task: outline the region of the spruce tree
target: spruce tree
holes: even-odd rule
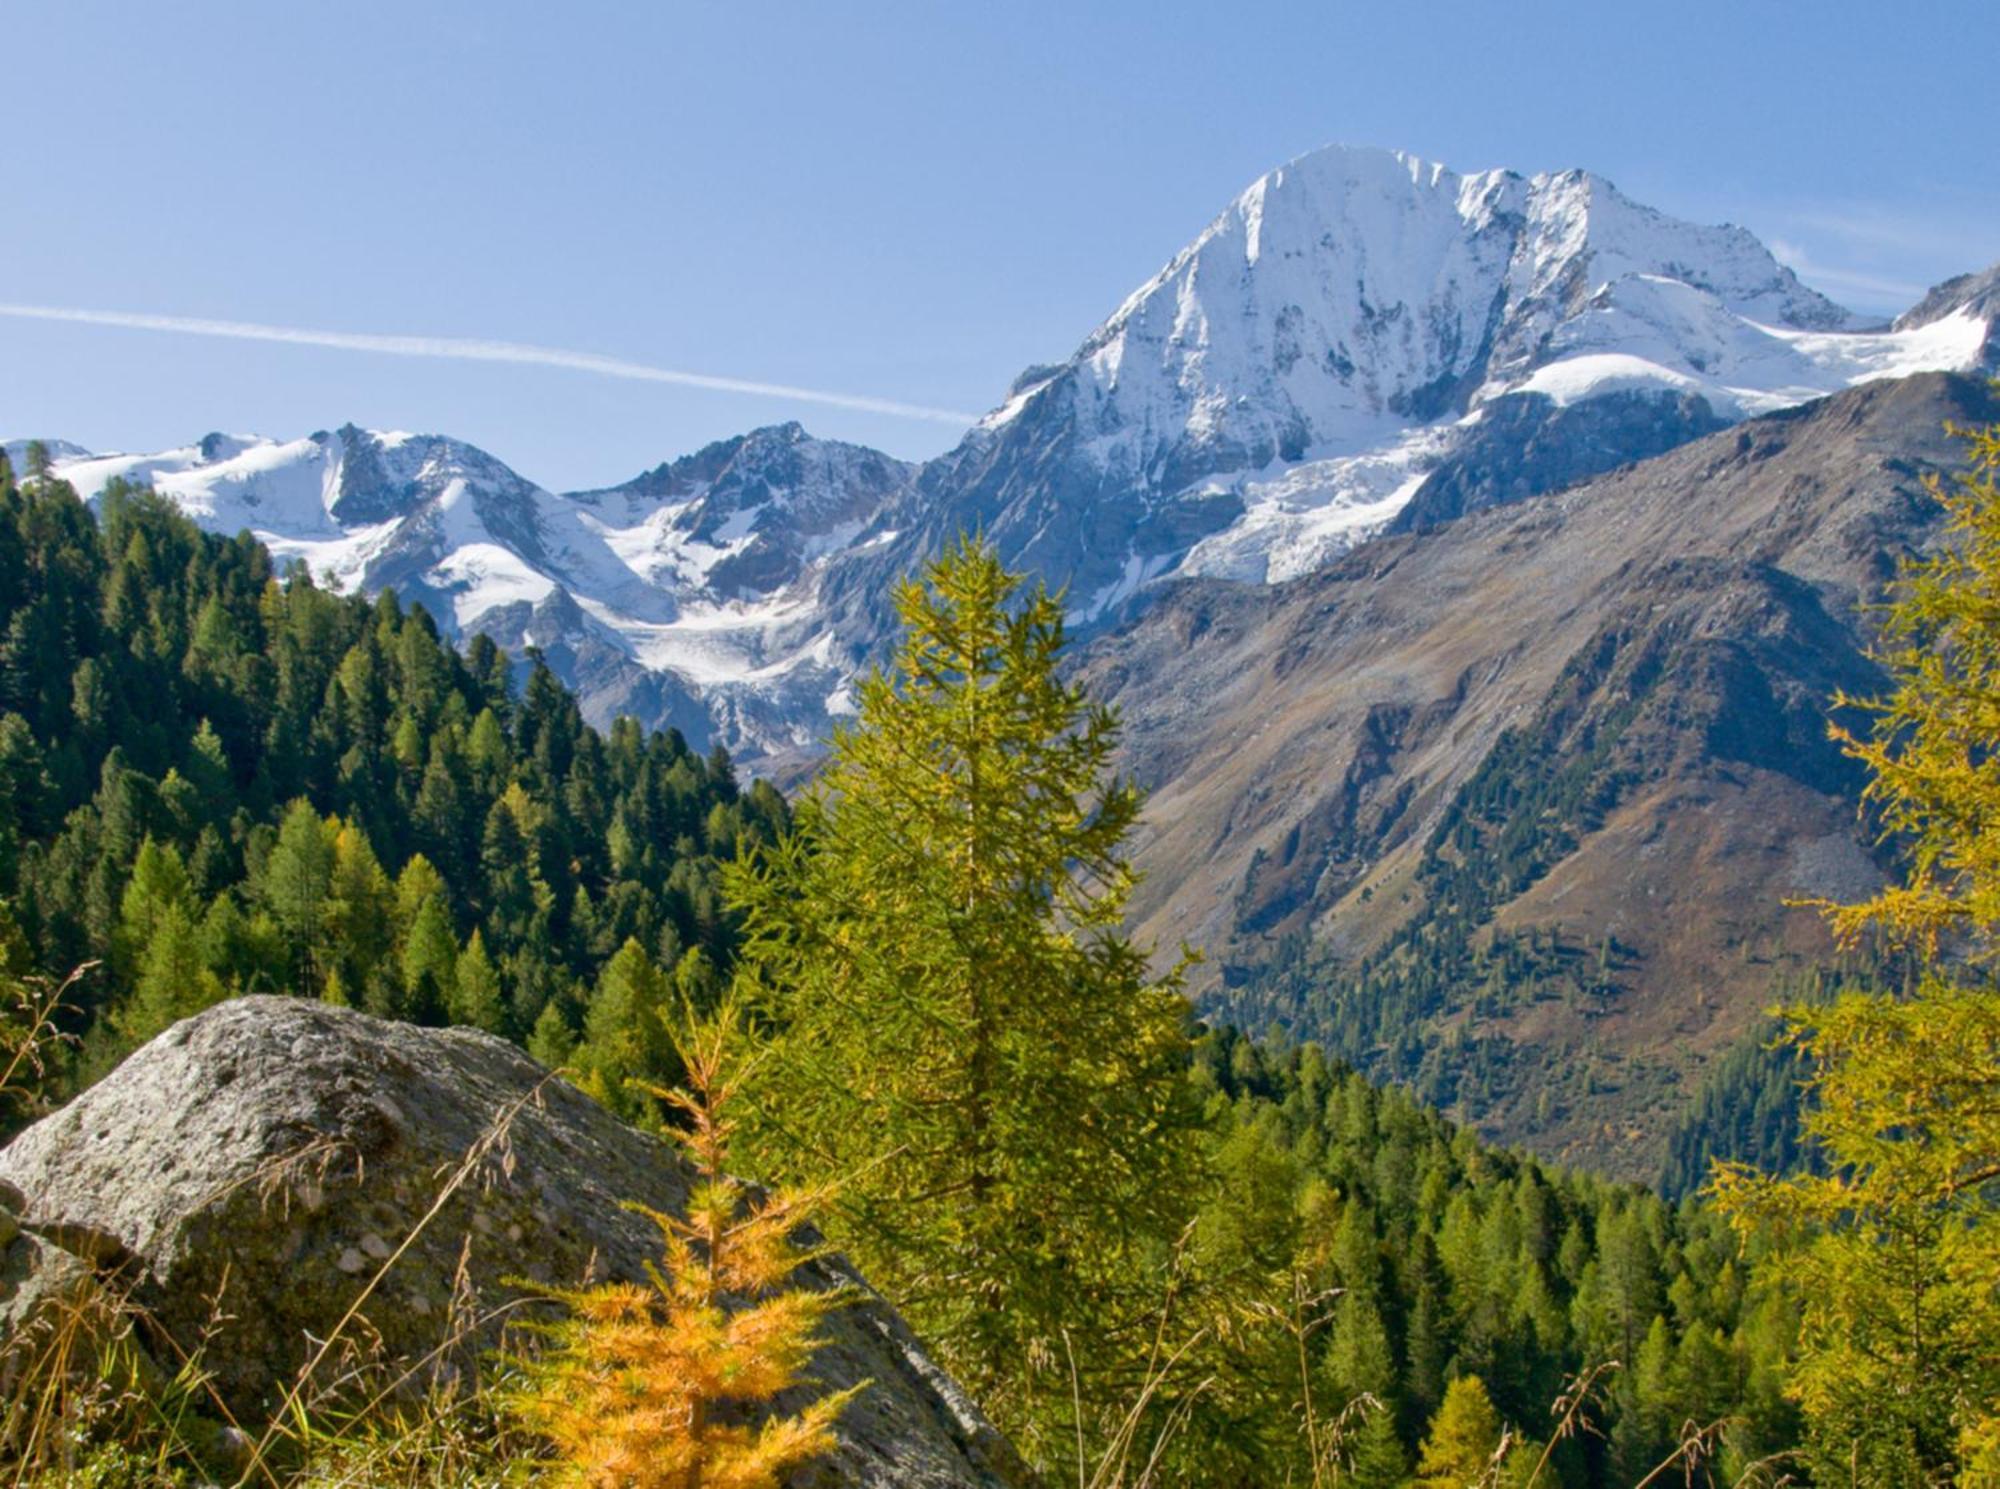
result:
[[[1367,1413],[1351,1434],[1344,1456],[1347,1464],[1345,1483],[1353,1489],[1402,1489],[1408,1478],[1408,1458],[1396,1430],[1393,1412],[1384,1406]]]
[[[628,939],[604,968],[586,1014],[583,1038],[571,1055],[581,1088],[630,1120],[654,1114],[653,1102],[635,1083],[661,1084],[673,1071],[671,1048],[664,1019],[672,996],[669,981],[635,939]]]
[[[564,1016],[558,1001],[551,999],[541,1010],[531,1030],[526,1047],[531,1056],[546,1067],[556,1069],[567,1066],[575,1047],[575,1036]]]
[[[333,960],[348,989],[364,988],[379,974],[392,949],[394,940],[394,890],[365,833],[351,822],[341,825],[335,837],[334,862],[326,919]]]
[[[1159,1295],[1159,1265],[1188,1217],[1195,1162],[1185,1006],[1177,973],[1161,977],[1120,929],[1134,876],[1121,847],[1140,810],[1140,792],[1109,773],[1117,719],[1057,675],[1064,633],[1059,598],[1009,575],[990,548],[968,540],[895,593],[905,637],[890,666],[859,685],[857,720],[835,733],[830,764],[782,844],[726,871],[729,891],[746,924],[745,955],[779,1035],[761,1074],[762,1158],[783,1179],[841,1184],[836,1229],[872,1279],[911,1313],[946,1362],[1032,1453],[1062,1449],[1073,1352],[1087,1404],[1112,1400],[1144,1336],[1133,1323]]]
[[[307,799],[294,800],[282,822],[263,875],[262,897],[288,942],[294,981],[286,991],[303,996],[316,996],[324,967],[325,932],[333,883],[336,827],[322,820]]]
[[[169,905],[155,923],[141,955],[133,994],[120,1020],[119,1033],[132,1044],[148,1040],[182,1018],[198,1012],[225,997],[225,989],[202,957],[198,931],[185,900]]]
[[[113,970],[122,977],[136,978],[149,950],[170,912],[188,912],[190,892],[189,879],[179,853],[170,845],[161,846],[149,834],[142,842],[133,863],[132,872],[121,897],[119,922],[112,948]]]
[[[441,896],[431,895],[419,905],[404,941],[401,959],[401,990],[392,1007],[371,1010],[390,1016],[432,1023],[441,1022],[456,984],[457,945],[452,933],[450,915]]]

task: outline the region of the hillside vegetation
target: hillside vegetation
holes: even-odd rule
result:
[[[1081,674],[1128,722],[1121,764],[1152,792],[1134,859],[1148,873],[1133,902],[1141,935],[1205,944],[1212,960],[1192,985],[1203,1008],[1256,1031],[1274,1022],[1438,1103],[1495,1139],[1648,1183],[1659,1178],[1671,1134],[1709,1062],[1744,1040],[1785,986],[1840,967],[1831,936],[1788,898],[1866,896],[1894,865],[1856,809],[1866,773],[1825,736],[1830,697],[1880,687],[1870,610],[1903,559],[1937,543],[1943,522],[1924,480],[1962,461],[1944,425],[1990,422],[2000,410],[1985,382],[1929,374],[1868,385],[1780,415],[1756,419],[1553,495],[1472,513],[1434,531],[1382,536],[1295,582],[1263,590],[1214,583],[1172,585],[1125,629],[1085,644]]]
[[[712,991],[729,965],[735,938],[717,887],[718,864],[784,830],[788,808],[767,784],[740,790],[725,754],[701,758],[673,734],[645,736],[627,721],[603,735],[585,725],[571,696],[538,664],[517,687],[515,667],[486,639],[457,654],[421,609],[327,592],[300,569],[281,576],[257,542],[204,535],[160,497],[117,487],[94,516],[60,483],[6,479],[0,493],[0,884],[17,971],[96,965],[71,995],[88,1071],[198,1007],[237,992],[283,992],[344,1002],[395,1018],[472,1023],[575,1062],[621,1100],[625,1076],[674,1074],[647,999],[665,974]]]
[[[1730,1170],[1727,1214],[1499,1149],[1322,1047],[1199,1027],[1121,924],[1138,794],[1107,773],[1119,721],[1056,673],[1061,611],[968,543],[898,592],[909,635],[892,666],[867,684],[830,790],[797,808],[665,735],[593,731],[544,668],[516,681],[490,646],[454,655],[420,611],[327,593],[243,539],[205,538],[156,499],[114,490],[95,517],[61,483],[0,470],[0,777],[13,830],[3,856],[13,974],[50,977],[95,958],[58,1027],[77,1041],[36,1094],[55,1100],[138,1040],[200,1004],[260,989],[355,1004],[395,1018],[473,1023],[516,1039],[634,1121],[690,1131],[711,1158],[669,1269],[693,1281],[663,1304],[576,1294],[561,1370],[662,1355],[633,1330],[672,1329],[674,1357],[719,1362],[757,1316],[702,1279],[744,1202],[707,1134],[729,1069],[702,1030],[749,1042],[752,1166],[824,1202],[831,1239],[880,1269],[890,1295],[1048,1477],[1088,1484],[1620,1485],[1764,1483],[1866,1457],[1883,1484],[1943,1483],[1991,1455],[1993,1368],[1975,1343],[1994,1305],[1992,1134],[1963,1127],[1966,1091],[1880,1057],[1904,1028],[1952,1079],[1991,1078],[1990,993],[1935,989],[1905,1003],[1856,995],[1790,1017],[1819,1093],[1802,1138],[1835,1155],[1840,1177],[1786,1182]],[[1510,788],[1496,777],[1428,837],[1428,892],[1485,922],[1494,872],[1533,879],[1560,824],[1510,835]],[[456,1409],[450,1474],[537,1478],[590,1436],[565,1402],[526,1420],[504,1392]],[[1497,1012],[1557,966],[1586,1000],[1622,951],[1527,929],[1476,950]],[[171,1458],[140,1412],[66,1427],[63,1463],[92,1455],[104,1483]],[[1949,1351],[1909,1347],[1903,1300],[1937,1278],[1956,1310]],[[400,1430],[364,1413],[360,1429],[288,1431],[303,1480],[347,1432]],[[1892,1414],[1837,1386],[1846,1352],[1871,1351],[1867,1382],[1903,1403]],[[1949,1167],[1929,1170],[1881,1112],[1919,1112]],[[1572,815],[1592,810],[1588,768],[1537,788]],[[442,1482],[446,1469],[417,1450],[396,1476]],[[1950,885],[1985,914],[1981,872]],[[1880,780],[1896,762],[1849,742]],[[783,1295],[781,1268],[745,1288]]]

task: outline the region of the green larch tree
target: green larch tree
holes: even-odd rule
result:
[[[1490,1480],[1502,1440],[1502,1425],[1481,1377],[1468,1375],[1452,1380],[1421,1449],[1415,1481],[1416,1489],[1467,1489]]]
[[[324,973],[327,920],[333,880],[337,825],[322,820],[309,801],[301,797],[287,810],[262,876],[262,899],[288,941],[295,984],[286,990],[302,996],[316,996]]]
[[[401,979],[400,995],[388,1006],[371,1010],[384,1015],[431,1023],[441,1022],[456,985],[458,950],[448,909],[442,896],[431,895],[419,904],[403,941],[400,961]],[[384,993],[391,993],[393,984],[383,983]]]
[[[571,1055],[580,1087],[608,1107],[633,1120],[658,1112],[654,1102],[636,1083],[659,1083],[674,1070],[670,1040],[664,1020],[673,996],[672,985],[637,940],[628,938],[603,969],[585,1016],[583,1036]]]
[[[968,540],[895,593],[905,637],[890,666],[858,685],[858,718],[835,733],[830,763],[783,842],[726,870],[728,891],[745,922],[745,958],[778,1036],[761,1073],[761,1158],[782,1179],[840,1184],[837,1230],[873,1280],[909,1311],[942,1357],[1031,1453],[1066,1452],[1073,1352],[1087,1406],[1117,1400],[1143,1343],[1134,1323],[1158,1297],[1161,1262],[1189,1217],[1196,1158],[1185,1005],[1177,972],[1159,977],[1121,928],[1134,877],[1122,847],[1140,809],[1141,793],[1109,771],[1118,721],[1057,673],[1064,632],[1059,598],[1008,573],[990,547]]]
[[[1930,962],[1913,996],[1852,994],[1789,1012],[1789,1037],[1807,1058],[1809,1106],[1803,1125],[1827,1161],[1824,1171],[1780,1180],[1725,1164],[1714,1182],[1722,1204],[1750,1234],[1775,1235],[1801,1307],[1798,1353],[1786,1387],[1804,1413],[1809,1463],[1823,1481],[1896,1486],[1955,1482],[2000,1428],[2000,1104],[2000,812],[2000,426],[1966,431],[1971,469],[1929,489],[1946,511],[1946,541],[1934,556],[1908,565],[1887,608],[1879,656],[1894,686],[1881,698],[1837,700],[1874,715],[1865,737],[1836,724],[1831,732],[1870,772],[1867,796],[1910,857],[1906,877],[1861,904],[1824,906],[1835,930],[1849,944],[1873,929]]]
[[[508,1009],[499,974],[486,950],[481,932],[475,928],[457,959],[447,1009],[451,1023],[475,1027],[503,1037],[508,1031]]]

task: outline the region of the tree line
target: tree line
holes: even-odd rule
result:
[[[521,670],[484,635],[457,652],[422,608],[328,591],[301,565],[281,573],[253,538],[205,535],[161,497],[113,482],[93,514],[65,484],[0,473],[0,930],[15,972],[97,965],[72,994],[70,1032],[84,1036],[75,1075],[86,1078],[171,1021],[232,993],[277,992],[316,997],[422,1023],[469,1023],[523,1042],[628,1107],[627,1078],[675,1074],[652,1011],[664,978],[708,996],[729,970],[737,934],[718,887],[721,864],[787,830],[789,808],[766,782],[742,788],[724,751],[698,754],[675,732],[647,734],[625,718],[603,733],[585,724],[575,700],[539,660]]]

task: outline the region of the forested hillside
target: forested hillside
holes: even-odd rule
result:
[[[1795,1327],[1792,1305],[1709,1209],[1692,1203],[1674,1209],[1637,1187],[1566,1172],[1484,1144],[1397,1089],[1381,1089],[1311,1046],[1287,1051],[1222,1030],[1200,1044],[1196,1071],[1218,1136],[1216,1190],[1200,1217],[1201,1239],[1216,1261],[1303,1281],[1328,1318],[1312,1345],[1311,1391],[1335,1405],[1372,1394],[1388,1409],[1359,1427],[1348,1484],[1385,1487],[1403,1483],[1454,1379],[1477,1376],[1499,1417],[1538,1452],[1564,1388],[1592,1366],[1618,1360],[1583,1415],[1592,1428],[1558,1447],[1547,1483],[1633,1485],[1677,1448],[1684,1428],[1728,1422],[1705,1466],[1688,1466],[1691,1483],[1734,1483],[1751,1464],[1795,1440],[1798,1416],[1782,1396],[1782,1372]],[[1283,1462],[1289,1433],[1283,1420],[1264,1417],[1263,1462]],[[1274,1354],[1265,1399],[1300,1394]]]
[[[59,482],[0,474],[1,776],[7,832],[0,860],[14,970],[54,974],[96,960],[71,993],[82,1080],[172,1020],[234,993],[273,991],[320,997],[406,1020],[474,1023],[571,1062],[599,1097],[637,1116],[627,1078],[674,1074],[660,1016],[679,989],[706,1003],[734,957],[735,926],[720,897],[718,868],[748,842],[773,843],[790,823],[785,801],[762,783],[740,791],[727,761],[621,721],[601,737],[545,668],[519,678],[486,640],[455,653],[420,609],[328,592],[302,571],[280,575],[256,542],[205,535],[152,494],[114,487],[95,514]],[[1414,1465],[1449,1378],[1480,1374],[1502,1419],[1534,1435],[1566,1378],[1589,1363],[1645,1348],[1645,1367],[1593,1409],[1611,1441],[1559,1459],[1565,1482],[1602,1485],[1672,1447],[1669,1424],[1696,1410],[1751,1410],[1734,1452],[1783,1436],[1788,1418],[1767,1377],[1787,1338],[1783,1306],[1751,1294],[1714,1219],[1671,1211],[1640,1190],[1562,1174],[1484,1147],[1401,1094],[1385,1094],[1316,1051],[1257,1046],[1221,1029],[1192,1051],[1208,1178],[1196,1199],[1189,1286],[1236,1324],[1207,1334],[1193,1358],[1216,1378],[1173,1438],[1176,1462],[1210,1459],[1247,1483],[1280,1462],[1311,1472],[1295,1416],[1304,1395],[1377,1397],[1354,1482],[1393,1484]],[[1294,1283],[1342,1293],[1310,1341],[1306,1374],[1277,1319]]]
[[[1274,1020],[1386,1079],[1401,1080],[1490,1136],[1560,1160],[1651,1182],[1707,1065],[1742,1040],[1785,987],[1838,964],[1820,920],[1786,901],[1869,894],[1894,861],[1856,809],[1867,775],[1825,736],[1833,693],[1866,696],[1883,684],[1870,652],[1878,602],[1901,561],[1939,542],[1943,512],[1924,484],[1963,459],[1945,428],[2000,418],[1989,384],[1928,375],[1871,384],[1780,415],[1759,418],[1556,494],[1473,513],[1432,532],[1382,536],[1293,583],[1253,592],[1219,583],[1168,586],[1129,626],[1087,642],[1081,675],[1128,719],[1123,765],[1153,793],[1134,857],[1149,875],[1134,899],[1137,930],[1168,946],[1184,935],[1210,950],[1204,1007],[1259,1032]]]
[[[898,591],[910,638],[836,744],[838,789],[792,810],[769,786],[738,787],[728,760],[621,721],[600,736],[545,667],[519,677],[490,643],[453,652],[422,610],[328,592],[248,540],[205,536],[154,496],[114,487],[94,514],[61,482],[0,469],[0,878],[8,975],[54,978],[87,963],[62,1016],[73,1054],[41,1094],[59,1098],[175,1019],[237,993],[272,991],[512,1037],[626,1117],[673,1127],[722,1174],[716,1091],[748,1092],[751,1172],[825,1205],[827,1234],[859,1260],[1040,1469],[1110,1484],[1615,1485],[1771,1483],[1796,1464],[1946,1465],[1984,1451],[1991,1179],[1958,1086],[1933,1086],[1926,1048],[1945,1052],[1949,1080],[1990,1081],[1990,999],[1928,986],[1906,1002],[1784,986],[1803,1057],[1767,1050],[1762,1031],[1716,1068],[1674,1146],[1673,1187],[1691,1190],[1718,1155],[1784,1166],[1826,1144],[1836,1178],[1787,1183],[1728,1170],[1723,1211],[1501,1150],[1359,1065],[1399,1022],[1360,1025],[1352,1050],[1200,1027],[1122,927],[1137,792],[1108,773],[1118,720],[1057,673],[1061,610],[971,542]],[[1491,1012],[1549,997],[1592,999],[1622,951],[1524,927],[1438,977]],[[1534,864],[1538,839],[1486,833],[1476,792],[1432,839],[1432,889],[1478,926],[1491,909],[1467,863]],[[1867,1116],[1883,1081],[1952,1146],[1941,1199]],[[493,1464],[548,1454],[503,1393],[467,1398],[462,1451]],[[1915,1064],[1881,1074],[1852,1053],[1869,1020],[1910,1021]],[[757,1043],[747,1086],[713,1053],[720,1033]],[[740,1198],[717,1179],[704,1252],[712,1257]],[[689,1360],[750,1347],[700,1323]],[[586,1352],[597,1294],[563,1292]],[[1856,1329],[1890,1329],[1857,1387]],[[651,1312],[612,1300],[607,1340]],[[1818,1107],[1792,1099],[1806,1070],[1833,1096]],[[1588,806],[1559,773],[1547,789],[1573,814]],[[716,1321],[730,1312],[713,1287],[689,1307]],[[690,1074],[696,1098],[657,1089]],[[405,1430],[366,1415],[363,1434]]]
[[[601,734],[584,724],[573,697],[538,663],[520,684],[506,656],[482,637],[457,654],[422,609],[328,592],[301,569],[280,575],[259,543],[204,534],[160,497],[114,486],[94,516],[65,484],[0,476],[0,882],[17,969],[56,975],[95,961],[70,995],[90,1070],[197,1007],[237,992],[314,995],[404,1019],[474,1023],[560,1058],[581,1040],[576,1062],[621,1101],[625,1074],[669,1072],[649,1001],[663,972],[700,986],[717,980],[732,956],[732,928],[717,896],[716,867],[746,840],[769,840],[788,820],[783,798],[762,782],[741,791],[724,753],[701,758],[674,733],[646,736],[628,720]]]

